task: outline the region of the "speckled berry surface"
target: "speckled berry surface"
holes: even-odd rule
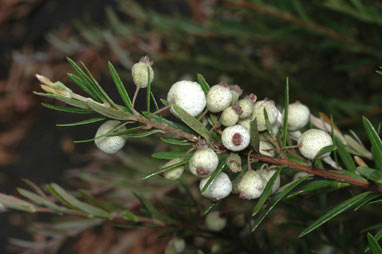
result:
[[[188,113],[193,116],[199,115],[204,109],[206,105],[206,97],[201,87],[197,82],[187,81],[179,81],[174,83],[170,89],[167,96],[167,100],[169,103],[173,103],[177,105],[183,109]]]
[[[235,125],[238,121],[239,119],[239,115],[235,109],[231,106],[229,106],[223,111],[220,117],[220,123],[224,126],[231,126]]]
[[[176,180],[180,178],[184,171],[184,165],[182,165],[175,168],[169,170],[163,173],[164,178],[168,179],[169,180]],[[181,158],[177,158],[173,159],[164,164],[161,168],[164,168],[180,162],[183,161]]]
[[[230,179],[226,173],[222,172],[221,172],[214,180],[207,189],[204,193],[202,193],[203,196],[209,198],[209,199],[218,200],[222,199],[226,197],[231,193],[232,189],[232,183]],[[201,191],[211,176],[202,179],[199,186],[200,190]]]
[[[240,194],[240,198],[245,199],[255,199],[259,197],[263,192],[266,184],[263,178],[256,171],[252,170],[247,170],[241,178],[237,186],[237,188]]]
[[[239,151],[243,150],[248,147],[248,146],[250,142],[250,136],[249,131],[242,126],[240,125],[233,125],[235,126],[228,127],[224,129],[221,137],[223,146],[229,150],[234,151]]]
[[[299,150],[302,155],[306,158],[311,160],[314,159],[318,152],[324,147],[331,145],[333,145],[333,143],[332,139],[328,133],[322,130],[316,129],[311,129],[306,131],[300,136],[298,140]],[[319,159],[321,159],[327,157],[331,154],[327,153],[319,157]]]
[[[216,169],[219,163],[219,160],[217,155],[213,149],[209,148],[201,148],[196,151],[192,156],[189,163],[189,168],[191,173],[195,175],[204,177],[207,176],[211,175]]]
[[[139,62],[135,64],[134,64],[132,68],[132,74],[133,80],[135,85],[141,88],[146,88],[148,85],[148,69],[150,72],[150,82],[151,84],[154,78],[154,72],[150,64],[148,63]]]
[[[211,112],[215,113],[220,112],[229,107],[232,101],[232,94],[229,87],[220,85],[219,84],[211,87],[207,95],[207,109]]]
[[[249,98],[245,98],[238,101],[238,106],[240,106],[243,112],[239,117],[241,119],[245,119],[250,117],[253,113],[254,105],[253,101]]]
[[[303,104],[299,102],[296,102],[288,105],[288,130],[291,131],[295,131],[299,130],[305,126],[309,122],[310,112],[309,108]]]
[[[253,113],[251,118],[254,119],[256,118],[257,122],[257,127],[259,131],[263,131],[267,129],[266,124],[264,112],[264,108],[266,109],[268,116],[269,121],[271,125],[275,124],[277,120],[278,115],[278,111],[273,101],[272,101],[265,99],[266,100],[258,101],[255,103]]]
[[[266,169],[262,169],[257,171],[265,180],[266,182],[267,183],[276,172],[276,170],[270,169],[272,170]],[[279,189],[280,185],[280,174],[275,181],[272,189],[272,193],[274,193]]]
[[[120,136],[111,136],[107,137],[103,137],[95,139],[95,143],[98,149],[108,154],[114,154],[121,150],[126,143],[126,139],[124,137]],[[95,137],[98,137],[104,135],[110,131],[118,126],[121,122],[119,121],[113,120],[109,120],[102,124],[98,129],[96,133]],[[125,125],[119,129],[118,128],[118,132],[125,130],[127,130],[126,129]]]
[[[208,230],[216,232],[220,231],[224,229],[227,223],[227,221],[226,217],[221,216],[219,211],[213,211],[209,213],[208,213],[205,220],[205,223]]]

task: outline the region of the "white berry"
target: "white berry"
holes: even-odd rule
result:
[[[268,182],[274,174],[275,172],[276,174],[276,170],[262,169],[257,171],[259,172],[258,173],[264,178],[266,182]],[[274,193],[279,189],[280,185],[280,174],[275,181],[272,189],[272,193]]]
[[[208,176],[212,174],[216,169],[218,165],[219,161],[218,157],[214,150],[210,148],[201,148],[196,151],[192,156],[189,163],[189,168],[191,173],[197,176]]]
[[[308,175],[309,175],[309,173],[301,171],[301,172],[296,173],[293,178],[293,181],[299,180],[300,179]]]
[[[250,117],[253,113],[254,107],[254,103],[255,103],[257,98],[256,95],[252,94],[249,95],[245,97],[245,98],[238,101],[238,106],[240,106],[242,110],[242,114],[240,115],[240,119],[245,119]]]
[[[180,253],[182,253],[185,249],[186,244],[184,238],[174,237],[169,242],[166,249],[165,254]]]
[[[299,150],[304,157],[308,159],[314,159],[318,152],[323,148],[330,145],[334,145],[332,139],[328,133],[322,130],[316,129],[311,129],[306,131],[300,136],[298,140]],[[318,159],[322,159],[329,156],[330,152],[319,157]]]
[[[146,56],[142,58],[141,57],[140,62],[139,62],[133,65],[132,70],[132,75],[135,85],[141,88],[146,88],[148,85],[148,78],[150,72],[150,82],[151,84],[154,78],[154,72],[151,66],[151,64],[148,57]]]
[[[237,186],[237,188],[240,193],[240,198],[245,199],[249,199],[247,200],[254,199],[260,197],[264,190],[266,184],[264,180],[260,175],[259,173],[253,170],[249,170],[244,173],[239,182]]]
[[[232,183],[227,174],[223,172],[221,172],[213,181],[208,187],[206,191],[202,194],[203,196],[213,200],[216,201],[222,199],[226,197],[231,193],[232,189]],[[201,191],[210,178],[211,176],[202,179],[199,186],[200,190]]]
[[[250,136],[249,131],[242,126],[240,125],[233,125],[235,126],[228,127],[224,129],[221,137],[223,146],[229,150],[234,151],[239,151],[243,150],[248,147],[248,146],[250,142]]]
[[[232,94],[230,88],[230,87],[227,83],[223,82],[219,84],[212,86],[208,92],[207,97],[207,108],[210,112],[215,113],[220,112],[227,108],[231,104],[232,100]]]
[[[260,154],[266,155],[267,156],[274,157],[275,155],[274,147],[270,142],[264,141],[260,141],[259,146],[259,150]]]
[[[226,226],[227,222],[227,221],[226,217],[222,217],[218,211],[213,211],[208,214],[207,215],[205,220],[206,226],[208,230],[216,232],[220,231]]]
[[[265,99],[261,101],[257,101],[254,106],[253,114],[252,115],[252,119],[256,118],[257,122],[257,127],[259,131],[263,131],[267,129],[266,124],[264,111],[264,107],[266,109],[269,121],[271,125],[275,124],[278,116],[278,111],[273,101]]]
[[[184,165],[181,165],[177,167],[166,171],[164,172],[163,173],[164,178],[168,179],[169,180],[176,180],[180,178],[184,171]],[[164,164],[162,167],[163,168],[173,165],[182,161],[184,161],[180,158],[176,158],[174,159],[173,159]]]
[[[185,81],[179,81],[173,84],[168,93],[167,98],[168,103],[172,103],[177,105],[183,109],[189,114],[195,116],[199,115],[204,109],[206,105],[206,97],[200,85],[196,82],[189,81],[183,80]]]
[[[125,137],[121,136],[108,136],[97,138],[97,137],[105,135],[122,123],[119,121],[113,120],[109,120],[102,124],[98,129],[95,136],[96,137],[95,142],[97,148],[108,154],[114,154],[121,150],[126,143],[126,141]],[[120,132],[126,130],[126,126],[123,126],[117,130]]]
[[[219,122],[224,126],[232,126],[236,124],[238,122],[240,114],[242,113],[240,106],[234,105],[235,106],[230,106],[225,109],[222,113]]]
[[[296,102],[288,105],[288,123],[287,127],[289,131],[295,131],[299,130],[305,126],[309,122],[310,112],[309,108],[303,104],[298,101]]]

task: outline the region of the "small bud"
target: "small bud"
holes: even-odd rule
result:
[[[227,167],[234,173],[240,172],[242,170],[241,163],[241,157],[236,153],[230,153],[230,154],[227,159]]]
[[[151,85],[154,78],[154,72],[151,66],[152,64],[147,56],[141,58],[139,62],[133,65],[132,70],[132,75],[135,85],[141,88],[147,88],[149,81]],[[150,81],[148,80],[149,76],[150,74]]]
[[[179,81],[173,84],[170,89],[168,93],[167,98],[168,103],[172,103],[177,105],[183,109],[192,116],[196,116],[203,112],[206,105],[206,97],[200,85],[196,82],[189,81],[183,80],[185,81]]]
[[[254,103],[256,100],[256,96],[253,94],[249,94],[251,95],[247,95],[244,99],[239,100],[238,104],[241,108],[243,112],[240,116],[240,119],[244,119],[249,118],[253,113],[254,107]]]
[[[311,129],[306,131],[300,136],[298,140],[299,150],[301,153],[305,158],[313,160],[319,151],[323,148],[330,145],[334,145],[332,139],[328,133],[322,130],[315,129]],[[330,153],[326,153],[318,158],[318,159],[322,159],[327,157],[331,154]]]
[[[220,231],[224,229],[227,223],[227,221],[226,217],[222,217],[218,211],[213,211],[209,213],[208,213],[205,220],[206,226],[208,230],[216,232]]]
[[[201,176],[203,177],[211,175],[216,169],[218,165],[219,161],[218,157],[214,150],[210,148],[201,148],[196,151],[192,156],[189,163],[189,168],[191,173],[197,176]]]
[[[184,165],[182,165],[175,168],[168,170],[164,172],[163,173],[164,178],[168,179],[169,180],[176,180],[180,178],[184,171]],[[180,162],[183,161],[181,158],[176,158],[169,161],[160,168],[164,168]]]
[[[235,85],[231,85],[231,89],[232,99],[231,105],[233,105],[237,104],[238,100],[241,95],[243,91],[240,87],[241,86]]]
[[[122,123],[119,121],[113,120],[109,120],[102,124],[98,129],[95,136],[95,138],[96,136],[95,143],[98,148],[99,149],[108,154],[114,154],[121,150],[126,143],[126,139],[122,136],[108,136],[97,138],[97,137],[105,135]],[[118,132],[122,131],[127,130],[125,126],[121,126],[123,127],[119,128]]]
[[[242,113],[242,111],[240,107],[236,105],[232,106],[230,106],[225,109],[222,113],[219,122],[224,126],[232,126],[236,124],[238,122],[239,118],[239,117]]]
[[[209,186],[205,192],[201,194],[207,198],[217,201],[226,197],[231,193],[232,189],[232,183],[227,174],[223,172],[221,172],[214,180]],[[200,190],[201,191],[211,176],[202,179],[199,186]]]
[[[252,119],[256,118],[257,122],[257,127],[259,131],[263,131],[267,129],[266,124],[265,118],[264,109],[265,108],[267,112],[269,121],[271,125],[275,124],[278,116],[278,111],[273,101],[266,99],[265,99],[261,101],[257,101],[254,106],[253,114],[252,115]]]
[[[229,107],[232,101],[232,94],[230,88],[230,87],[227,83],[223,82],[222,82],[217,85],[212,86],[208,92],[207,97],[207,108],[210,112],[214,113],[221,112],[228,107]]]

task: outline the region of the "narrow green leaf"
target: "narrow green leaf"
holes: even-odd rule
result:
[[[255,117],[250,123],[250,144],[253,149],[258,153],[259,152],[260,138],[257,126],[257,121]]]
[[[17,188],[17,190],[20,194],[21,195],[36,203],[37,204],[42,205],[44,206],[60,212],[63,212],[67,210],[66,208],[62,207],[59,206],[49,200],[46,199],[38,195],[27,190],[21,188]]]
[[[256,230],[256,229],[261,223],[273,208],[283,199],[287,196],[289,192],[293,190],[296,187],[302,182],[311,176],[306,176],[301,178],[294,182],[293,182],[276,195],[275,196],[267,207],[260,212],[251,227],[252,232]]]
[[[319,150],[315,157],[314,157],[312,165],[313,163],[323,155],[327,153],[329,153],[337,149],[337,146],[335,145],[328,145],[330,146],[326,146]]]
[[[199,121],[194,117],[189,114],[183,109],[177,105],[173,103],[172,108],[178,117],[192,129],[201,136],[205,138],[207,141],[211,140],[211,137],[209,132],[207,128]]]
[[[97,118],[93,118],[85,120],[72,123],[62,124],[56,124],[56,126],[61,127],[68,127],[81,125],[85,125],[87,124],[99,122],[104,120],[107,118],[99,117],[95,117]]]
[[[161,140],[166,143],[174,145],[188,146],[193,145],[193,143],[188,141],[188,140],[181,139],[177,139],[171,138],[161,137]]]
[[[345,201],[339,205],[338,205],[326,213],[301,232],[298,237],[300,238],[308,234],[328,221],[332,219],[336,216],[346,211],[353,206],[360,202],[367,197],[370,193],[371,192],[363,192]]]
[[[126,134],[122,135],[127,138],[141,138],[146,137],[152,135],[156,133],[163,132],[160,130],[151,130],[146,132],[140,133]]]
[[[370,195],[356,206],[354,209],[354,211],[356,211],[365,206],[369,204],[373,201],[378,198],[381,198],[382,196],[382,194],[377,193],[373,193]]]
[[[202,89],[206,95],[207,95],[210,88],[209,84],[206,81],[204,77],[200,74],[198,74],[197,77],[198,82],[202,88]]]
[[[90,79],[85,73],[71,58],[67,57],[67,60],[72,66],[79,75],[81,77],[79,77],[82,82],[83,86],[86,86],[87,90],[92,92],[88,93],[91,94],[94,100],[95,99],[96,101],[100,101],[104,102],[105,100],[99,92],[100,91],[97,91],[95,87],[93,87]]]
[[[159,106],[155,97],[153,93],[151,91],[151,97],[155,107],[156,111],[160,110],[159,109]],[[160,119],[161,120],[162,120],[162,116],[163,115],[159,114],[158,115]]]
[[[279,176],[283,168],[281,166],[272,176],[265,187],[265,188],[262,194],[257,202],[255,207],[252,213],[252,216],[255,216],[261,209],[272,193],[273,186],[276,180]]]
[[[132,119],[133,116],[129,113],[125,111],[119,110],[117,110],[113,108],[109,108],[104,105],[93,100],[89,100],[87,103],[88,106],[92,109],[100,114],[112,119],[121,120],[128,120]]]
[[[80,78],[74,74],[70,73],[67,73],[68,77],[77,85],[89,95],[94,98],[97,98],[97,95],[87,87],[87,84]]]
[[[97,90],[102,97],[103,98],[103,102],[107,102],[110,105],[115,108],[118,108],[117,104],[114,103],[114,102],[108,95],[93,76],[86,66],[82,61],[81,63],[82,67],[86,70],[87,73],[89,78],[90,78],[90,82],[93,87]]]
[[[382,254],[382,249],[378,242],[374,237],[372,234],[368,233],[367,236],[368,242],[370,246],[370,250],[371,249],[373,254]]]
[[[183,151],[167,152],[159,152],[152,154],[152,157],[158,159],[164,159],[169,160],[177,158],[179,158],[183,157],[188,150]],[[187,157],[188,157],[194,153],[192,152],[190,153],[189,153]]]
[[[303,165],[308,166],[309,166],[309,163],[303,159],[295,155],[288,153],[286,153],[286,155],[288,159],[289,160]]]
[[[146,95],[147,112],[150,119],[151,110],[150,112],[151,96],[151,90],[150,73],[150,68],[152,67],[147,66],[148,78],[147,90]]]
[[[72,142],[77,143],[82,143],[91,142],[97,139],[108,136],[119,136],[127,134],[127,133],[135,131],[143,128],[143,126],[139,126],[124,130],[118,132],[118,130],[127,124],[129,123],[127,122],[123,123],[122,123],[117,126],[104,134],[90,139],[82,140],[76,140]]]
[[[376,167],[380,170],[382,170],[382,143],[381,139],[371,123],[366,117],[363,117],[363,124],[370,141],[372,145],[372,151],[374,156],[375,164],[376,162]]]
[[[34,94],[41,96],[58,100],[63,102],[69,105],[79,108],[85,109],[89,109],[89,106],[85,102],[74,99],[59,95],[53,94],[42,93],[38,92],[34,92]]]
[[[176,129],[182,130],[184,132],[191,134],[195,134],[194,131],[193,131],[189,128],[188,127],[181,124],[176,123],[161,117],[157,115],[152,115],[152,120],[154,120],[154,122],[159,123],[166,124],[170,127]],[[143,112],[143,115],[146,117],[148,117],[148,113],[147,115],[146,112]]]
[[[334,138],[333,140],[338,149],[338,153],[347,170],[349,170],[353,172],[355,172],[356,168],[356,166],[352,158],[352,157],[346,148],[345,145],[341,144],[343,143],[335,137]]]
[[[271,136],[274,136],[273,130],[269,120],[269,117],[266,109],[265,106],[263,110],[264,112],[264,116],[267,130]]]
[[[287,76],[286,80],[285,97],[284,113],[283,126],[283,146],[284,148],[287,144],[288,125],[288,117],[289,111],[288,113],[289,103],[289,80]]]
[[[372,181],[378,184],[382,184],[382,172],[379,170],[374,169],[370,168],[362,167],[357,167],[357,171],[363,176]]]
[[[57,195],[58,195],[64,200],[72,206],[76,208],[89,214],[91,218],[92,217],[94,216],[97,217],[106,218],[110,218],[110,214],[104,210],[99,208],[80,201],[71,195],[58,185],[54,183],[50,184],[51,187]]]
[[[132,212],[128,210],[124,210],[122,213],[123,218],[127,221],[131,222],[135,222],[139,221],[139,216],[136,215]]]
[[[160,99],[161,103],[165,106],[169,105],[168,104],[168,101],[165,99]]]
[[[203,217],[207,215],[213,208],[217,206],[220,201],[218,202],[213,202],[208,205],[205,209],[201,211],[201,216]]]
[[[171,223],[175,222],[175,220],[163,214],[147,199],[143,196],[136,193],[133,194],[139,199],[139,200],[142,204],[148,211],[151,216],[158,219],[159,220],[166,223]]]
[[[304,185],[293,193],[289,194],[287,198],[290,198],[299,195],[303,193],[307,193],[312,191],[319,190],[325,188],[331,187],[337,189],[344,188],[350,186],[350,184],[346,183],[339,182],[330,180],[315,180],[313,181],[308,183]]]
[[[43,103],[42,104],[44,107],[58,111],[66,112],[70,113],[83,114],[90,114],[94,113],[94,111],[89,109],[75,108],[68,107],[64,106],[59,106]]]
[[[131,113],[133,112],[132,103],[124,85],[121,79],[116,70],[110,61],[108,62],[109,70],[110,72],[114,83],[122,100],[126,106],[127,106]]]
[[[334,121],[333,116],[331,113],[330,118],[331,127],[330,134],[333,141],[334,145],[336,145],[334,131]],[[338,159],[337,151],[336,149],[333,153],[336,164],[336,168],[339,168],[339,164]]]
[[[151,174],[146,176],[146,177],[143,178],[143,180],[146,180],[151,177],[165,172],[172,169],[182,165],[186,164],[191,160],[188,158],[182,161],[171,165],[160,169]]]
[[[226,166],[227,161],[226,160],[227,156],[224,156],[226,157],[222,160],[220,160],[220,163],[218,167],[211,176],[208,180],[206,184],[203,187],[201,191],[202,194],[206,191],[211,184],[217,176],[221,175],[220,174]]]
[[[32,213],[36,212],[36,210],[35,206],[30,203],[20,199],[13,196],[7,195],[0,193],[0,204],[7,208],[9,208],[24,211]]]

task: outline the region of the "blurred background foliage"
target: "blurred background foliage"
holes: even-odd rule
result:
[[[107,68],[107,61],[112,60],[131,95],[135,89],[131,82],[130,67],[143,55],[148,55],[154,60],[155,80],[153,91],[160,98],[164,98],[170,85],[181,79],[196,79],[197,72],[203,74],[211,85],[223,80],[238,84],[247,92],[254,92],[259,98],[268,97],[283,103],[285,80],[289,76],[291,95],[291,101],[300,100],[309,106],[313,113],[323,112],[333,115],[336,123],[341,129],[352,129],[365,138],[361,125],[361,116],[366,115],[372,122],[379,123],[382,114],[381,79],[375,72],[382,64],[382,1],[342,0],[308,1],[304,0],[250,0],[246,1],[192,0],[185,1],[171,0],[60,1],[56,0],[2,0],[0,4],[0,139],[1,191],[13,192],[21,178],[27,178],[39,183],[62,180],[63,171],[70,167],[80,167],[87,165],[92,173],[95,163],[99,168],[105,164],[104,157],[94,151],[92,144],[72,145],[72,139],[83,139],[92,137],[96,128],[58,129],[54,123],[71,122],[73,116],[41,109],[41,99],[33,95],[31,91],[38,89],[34,74],[38,72],[55,80],[70,83],[65,73],[72,71],[65,59],[67,55],[77,61],[83,61],[111,95],[115,94]],[[343,239],[330,239],[342,245],[359,243],[358,229],[350,230],[349,235],[335,227],[325,229],[329,232],[341,231]],[[155,138],[135,141],[139,151],[160,151],[164,149]],[[4,223],[25,226],[37,218],[31,217],[24,218],[15,213],[11,217],[1,214]],[[5,227],[0,236],[18,234]],[[325,208],[326,196],[318,197],[321,209]],[[296,213],[288,203],[284,203],[285,211]],[[365,224],[356,221],[358,217],[347,220],[360,226]],[[74,170],[65,175],[85,176]],[[269,243],[268,233],[263,233],[264,243]],[[295,243],[304,250],[304,240]],[[147,161],[154,168],[159,163]],[[312,198],[306,205],[315,206]]]

